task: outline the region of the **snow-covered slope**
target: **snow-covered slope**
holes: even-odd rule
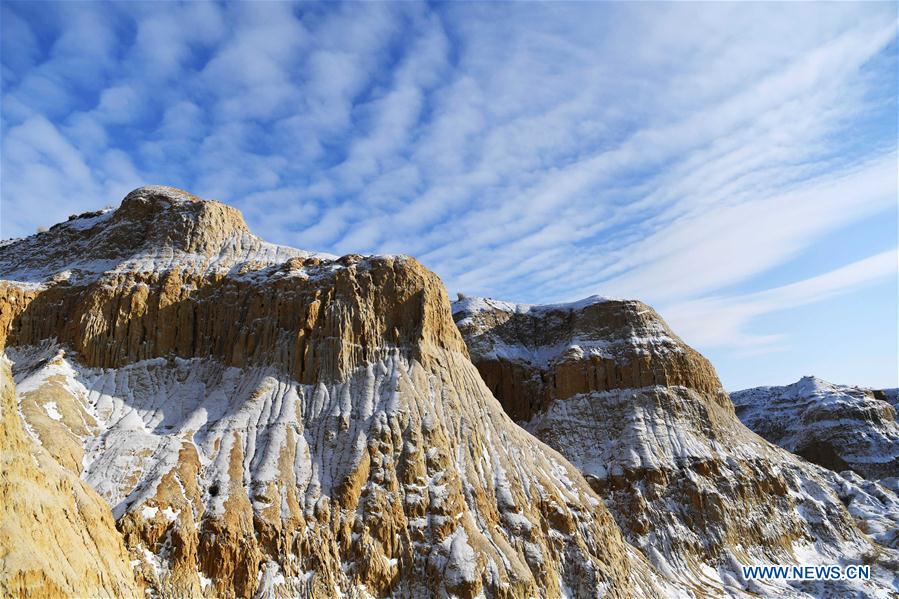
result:
[[[731,395],[738,416],[749,428],[774,443],[813,462],[835,471],[851,470],[866,478],[873,480],[899,476],[899,425],[896,421],[896,409],[887,402],[876,398],[872,390],[833,384],[809,375],[790,385],[778,387],[761,387],[735,392]]]
[[[336,259],[331,255],[314,253],[264,242],[249,231],[239,211],[224,204],[203,200],[179,189],[163,186],[150,186],[137,189],[126,196],[118,209],[108,209],[72,216],[68,221],[55,225],[47,231],[0,245],[0,269],[3,279],[24,283],[41,284],[64,281],[74,284],[81,284],[95,280],[103,273],[157,273],[176,269],[204,275],[222,275],[242,269],[251,270],[282,263],[291,258]]]
[[[609,507],[628,539],[669,576],[714,594],[758,593],[779,596],[806,593],[823,597],[857,593],[887,596],[899,588],[891,572],[897,568],[897,554],[889,549],[892,499],[882,504],[877,489],[857,484],[801,460],[757,436],[740,423],[709,362],[681,341],[649,306],[633,301],[591,299],[576,303],[524,307],[494,300],[466,298],[453,304],[454,317],[482,376],[506,409],[527,430],[562,453],[579,468]],[[843,563],[867,559],[881,555],[882,586],[839,583],[771,589],[741,580],[740,564],[806,562]],[[873,544],[864,531],[873,533],[878,544]],[[843,501],[855,509],[850,515]]]

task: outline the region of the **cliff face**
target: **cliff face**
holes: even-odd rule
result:
[[[813,377],[805,377],[796,383],[780,387],[760,387],[737,392],[731,395],[738,415],[745,425],[768,440],[821,466],[836,471],[852,470],[863,477],[874,480],[899,476],[899,426],[896,421],[896,409],[884,399],[889,396],[881,391],[884,400],[876,398],[875,391],[833,384]]]
[[[661,569],[668,569],[672,576],[711,593],[859,592],[860,586],[795,587],[773,591],[741,582],[739,564],[810,562],[836,563],[880,554],[887,572],[897,567],[896,554],[881,545],[872,545],[860,526],[886,545],[892,544],[884,530],[892,520],[883,516],[889,508],[873,509],[879,490],[848,481],[800,460],[749,432],[739,420],[710,363],[680,340],[651,308],[639,302],[593,298],[570,304],[531,306],[478,298],[464,298],[453,304],[454,317],[469,347],[472,360],[505,409],[527,430],[571,460],[603,498],[627,538]],[[840,500],[851,501],[856,508],[851,515]]]
[[[0,357],[0,502],[3,511],[0,521],[0,595],[7,597],[136,597],[142,595],[142,589],[135,581],[127,552],[107,504],[75,474],[55,460],[55,452],[46,448],[24,429],[17,409],[15,390],[9,363],[5,357]]]
[[[153,596],[453,596],[464,597],[655,596],[679,587],[656,572],[625,540],[595,492],[564,458],[514,425],[483,383],[452,320],[441,281],[410,257],[337,258],[269,245],[250,235],[236,210],[168,188],[145,188],[128,195],[118,210],[81,216],[37,236],[0,246],[0,344],[13,361],[18,405],[3,414],[27,422],[62,476],[87,482],[110,505],[118,530],[117,547],[127,546],[137,579]],[[9,531],[10,559],[52,571],[67,568],[67,559],[35,547],[38,557],[18,549]],[[14,574],[3,573],[12,595],[22,594]],[[62,593],[79,596],[78,587],[60,587]],[[118,586],[117,596],[140,595]]]
[[[705,358],[682,342],[650,307],[636,301],[610,301],[598,296],[570,304],[529,306],[480,298],[467,298],[453,303],[454,317],[488,386],[503,403],[505,410],[516,420],[527,420],[544,411],[553,401],[592,391],[640,388],[657,385],[687,387],[716,398],[720,406],[729,406],[712,366]]]

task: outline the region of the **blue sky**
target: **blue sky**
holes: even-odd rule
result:
[[[130,189],[149,183],[171,184],[240,207],[254,232],[273,242],[337,253],[412,253],[441,276],[449,290],[525,302],[563,301],[593,294],[639,298],[655,306],[683,338],[712,358],[727,388],[788,383],[808,373],[842,383],[897,387],[897,11],[895,3],[407,3],[323,4],[28,3],[2,2],[2,183],[0,187],[0,237],[24,236],[78,212],[118,203]]]

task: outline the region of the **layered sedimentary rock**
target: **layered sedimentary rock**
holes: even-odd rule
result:
[[[736,392],[731,395],[738,416],[747,427],[772,442],[815,463],[835,471],[851,470],[865,478],[874,480],[899,476],[899,425],[896,421],[896,409],[886,401],[887,393],[882,393],[884,399],[878,399],[872,390],[834,384],[812,377],[804,377],[794,384],[777,387],[759,387]]]
[[[24,427],[17,408],[15,391],[9,360],[0,356],[0,504],[2,511],[0,522],[0,597],[138,597],[143,594],[133,575],[129,557],[108,505],[73,472],[56,461],[53,450],[46,448]]]
[[[837,583],[821,586],[790,585],[774,590],[741,580],[740,564],[813,562],[838,563],[878,559],[887,589],[896,587],[897,554],[888,548],[889,502],[878,512],[876,492],[802,461],[761,438],[741,424],[709,361],[684,344],[652,309],[641,302],[593,298],[569,304],[531,306],[478,298],[462,298],[453,304],[454,317],[468,345],[473,362],[506,410],[527,430],[569,458],[604,499],[628,539],[660,569],[702,594],[756,592],[764,594],[890,593],[871,586]],[[861,528],[877,534],[874,544]],[[851,515],[843,501],[859,508]]]
[[[681,592],[625,541],[602,501],[568,461],[512,423],[482,381],[453,322],[441,281],[411,258],[320,255],[266,244],[250,234],[236,210],[173,189],[154,187],[129,193],[118,210],[82,215],[35,236],[0,246],[0,344],[13,363],[18,405],[3,416],[23,420],[62,476],[88,483],[109,504],[138,582],[154,597],[338,596],[467,597],[654,596]],[[18,550],[14,531],[3,530],[8,559],[55,572],[69,568],[66,556]],[[130,587],[110,587],[117,596],[130,596]],[[60,587],[62,594],[81,595],[74,587]],[[4,585],[17,584],[4,569]]]
[[[677,338],[650,307],[636,301],[612,301],[595,296],[571,304],[526,305],[481,298],[465,298],[453,303],[454,317],[487,384],[513,418],[525,421],[544,411],[553,401],[592,391],[640,388],[658,385],[668,387],[687,387],[716,398],[719,403],[727,403],[714,369],[708,361]]]

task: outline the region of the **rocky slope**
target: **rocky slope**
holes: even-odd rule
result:
[[[0,245],[0,345],[13,364],[17,400],[14,412],[7,375],[3,428],[19,443],[4,484],[55,488],[69,498],[75,489],[77,510],[62,501],[58,511],[40,508],[44,534],[92,539],[95,545],[82,550],[72,540],[62,556],[39,537],[33,545],[21,544],[22,535],[30,535],[27,506],[3,500],[3,588],[16,597],[41,576],[57,584],[49,594],[138,596],[183,597],[483,596],[488,597],[682,596],[687,590],[655,569],[626,541],[599,497],[568,461],[512,423],[471,364],[439,279],[409,257],[324,256],[266,244],[249,233],[238,211],[170,188],[153,187],[132,191],[117,210],[83,215],[35,236]],[[39,448],[34,470],[21,465],[27,443]],[[85,573],[81,560],[106,561]]]
[[[661,570],[699,593],[722,594],[760,593],[782,596],[805,593],[832,596],[857,593],[886,596],[899,589],[897,554],[890,549],[890,504],[879,501],[877,489],[850,481],[803,461],[760,438],[741,424],[710,363],[680,340],[653,310],[640,302],[591,298],[570,304],[530,306],[479,298],[462,298],[453,305],[454,318],[467,343],[475,365],[506,411],[529,431],[570,459],[603,498],[627,537]],[[844,583],[795,584],[775,590],[744,583],[738,570],[741,563],[843,563],[861,560],[876,560],[883,574],[882,587]],[[843,503],[856,506],[851,515]]]
[[[832,384],[814,377],[805,377],[793,384],[779,387],[760,387],[736,392],[731,395],[738,416],[747,427],[774,443],[813,462],[837,472],[850,470],[866,478],[874,480],[899,476],[899,425],[896,421],[896,409],[888,402],[877,398],[871,390]]]
[[[0,504],[2,511],[0,522],[0,597],[136,597],[142,595],[142,589],[135,581],[127,552],[107,504],[74,473],[54,460],[54,455],[36,442],[23,426],[17,409],[15,390],[9,362],[5,357],[0,357],[0,476]]]

